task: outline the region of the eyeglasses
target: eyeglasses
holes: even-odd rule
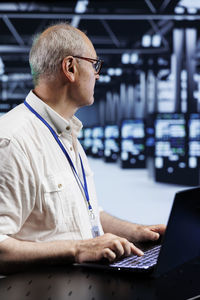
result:
[[[78,56],[74,56],[72,57],[77,58],[85,60],[91,62],[95,71],[95,74],[98,75],[99,75],[103,62],[103,60],[90,58]]]

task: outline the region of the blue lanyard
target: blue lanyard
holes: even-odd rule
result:
[[[58,144],[68,160],[69,163],[75,175],[79,181],[84,191],[85,195],[88,205],[89,210],[92,212],[92,205],[91,207],[89,196],[87,184],[85,172],[80,154],[79,154],[81,165],[84,182],[84,185],[82,182],[78,174],[70,157],[63,145],[59,139],[56,133],[52,127],[33,109],[25,100],[24,102],[25,106],[41,120],[48,128],[52,134]]]

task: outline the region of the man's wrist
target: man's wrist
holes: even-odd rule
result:
[[[73,241],[73,245],[74,244],[72,248],[72,251],[75,264],[76,263],[80,263],[80,257],[83,250],[84,252],[84,243],[87,241],[83,240],[75,240],[77,241]]]

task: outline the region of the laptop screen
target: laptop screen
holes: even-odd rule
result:
[[[163,241],[157,264],[156,270],[156,274],[161,274],[166,272],[175,267],[200,256],[200,240],[199,236],[200,228],[200,188],[194,188],[186,190],[177,193],[172,208],[168,223],[166,232]]]

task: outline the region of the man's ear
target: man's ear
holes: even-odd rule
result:
[[[62,62],[62,70],[64,74],[70,82],[74,82],[75,80],[75,72],[76,68],[75,66],[75,62],[72,56],[67,56],[69,57],[65,57]]]

